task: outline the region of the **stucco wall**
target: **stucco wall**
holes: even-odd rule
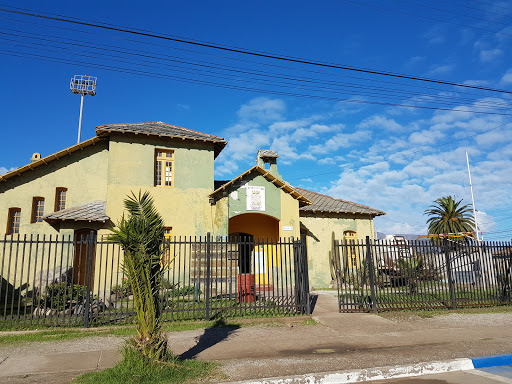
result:
[[[45,222],[39,223],[31,223],[32,201],[34,197],[39,196],[45,198],[44,209],[45,215],[54,211],[56,187],[67,187],[66,208],[97,200],[105,200],[107,195],[108,142],[104,141],[75,152],[68,156],[55,160],[12,178],[0,184],[0,233],[5,233],[7,227],[8,211],[11,206],[21,208],[20,234],[58,234],[57,230]],[[73,233],[73,229],[64,229],[59,232],[67,235]]]
[[[137,137],[137,142],[134,142],[133,136],[113,135],[110,140],[107,203],[107,213],[116,224],[124,212],[123,200],[132,192],[149,191],[153,197],[157,208],[164,220],[165,226],[173,227],[173,236],[190,236],[199,235],[204,236],[209,231],[214,235],[226,235],[227,220],[223,216],[226,210],[225,204],[209,205],[208,194],[213,191],[214,157],[213,145],[209,143],[193,143],[147,137]],[[154,179],[155,149],[174,150],[174,187],[154,187]]]
[[[348,230],[357,232],[357,236],[358,240],[363,240],[368,235],[372,240],[374,236],[373,225],[373,219],[368,216],[356,216],[352,214],[323,214],[319,213],[313,214],[309,213],[307,214],[301,213],[300,219],[302,228],[307,232],[308,261],[309,271],[310,287],[315,288],[328,288],[331,283],[331,278],[329,258],[329,253],[332,249],[332,235],[334,231],[335,239],[342,240],[344,231]]]
[[[237,184],[229,190],[229,218],[239,215],[252,212],[263,213],[279,220],[281,219],[281,190],[258,173],[253,173],[246,176],[242,181],[242,185]],[[265,211],[255,211],[247,210],[247,186],[257,186],[265,188]]]

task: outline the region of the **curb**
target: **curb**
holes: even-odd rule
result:
[[[329,372],[270,378],[232,382],[226,384],[344,384],[378,380],[393,379],[451,372],[477,369],[501,365],[512,365],[512,354],[487,356],[472,358],[464,358],[441,362],[424,362],[412,365],[383,367],[350,371]]]

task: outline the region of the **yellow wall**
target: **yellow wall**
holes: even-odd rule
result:
[[[124,211],[123,199],[132,192],[149,191],[153,197],[157,208],[164,220],[165,226],[172,227],[174,237],[199,235],[204,236],[209,231],[214,235],[225,235],[227,230],[227,219],[224,219],[225,204],[209,205],[208,194],[213,191],[214,157],[213,144],[183,142],[139,136],[136,143],[130,136],[113,135],[110,140],[107,203],[107,213],[115,223],[120,219]],[[154,180],[155,148],[174,150],[174,187],[154,187]]]
[[[281,220],[279,230],[279,237],[291,237],[298,238],[300,235],[299,203],[299,201],[292,197],[292,196],[281,190]],[[283,227],[293,227],[293,230],[283,230]]]
[[[59,234],[59,228],[55,229],[45,222],[39,223],[31,223],[32,200],[33,196],[40,196],[45,198],[44,215],[52,213],[54,209],[56,187],[67,187],[66,206],[67,208],[98,200],[104,201],[107,195],[108,142],[104,141],[75,152],[70,155],[41,166],[9,179],[0,185],[0,234],[4,234],[7,228],[8,212],[9,207],[21,207],[20,235]],[[73,229],[63,229],[60,234],[73,234]]]
[[[302,212],[300,219],[302,228],[308,232],[307,240],[309,275],[311,289],[318,288],[328,288],[331,284],[331,276],[330,269],[329,254],[332,250],[332,232],[337,240],[342,240],[344,231],[350,230],[356,232],[358,240],[364,240],[368,235],[372,239],[374,238],[373,225],[373,219],[369,216],[346,214],[327,214],[317,213],[315,214]]]

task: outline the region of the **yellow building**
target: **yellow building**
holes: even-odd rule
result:
[[[208,233],[215,237],[238,236],[263,240],[304,236],[307,240],[310,281],[313,287],[327,287],[331,282],[329,257],[333,234],[337,238],[363,239],[366,235],[373,238],[373,217],[385,213],[374,209],[291,186],[283,180],[277,169],[277,154],[269,150],[259,150],[257,157],[258,164],[230,181],[214,182],[214,160],[226,145],[226,141],[219,137],[160,122],[144,123],[103,125],[96,128],[96,136],[88,140],[45,157],[35,153],[29,164],[0,176],[0,218],[5,224],[5,234],[34,236],[65,235],[76,236],[93,231],[99,235],[107,234],[123,214],[123,200],[127,195],[140,190],[150,192],[165,223],[167,237],[204,236]],[[265,264],[276,262],[279,249],[262,249],[247,250],[256,269],[265,270]],[[270,284],[269,278],[261,274],[260,279]],[[244,265],[239,265],[240,272],[244,273]]]

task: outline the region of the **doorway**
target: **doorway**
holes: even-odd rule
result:
[[[74,237],[75,251],[73,273],[73,278],[74,284],[78,284],[84,286],[88,286],[91,291],[93,287],[94,274],[97,231],[92,229],[81,229],[79,230],[75,230]],[[86,280],[88,276],[90,280]]]

